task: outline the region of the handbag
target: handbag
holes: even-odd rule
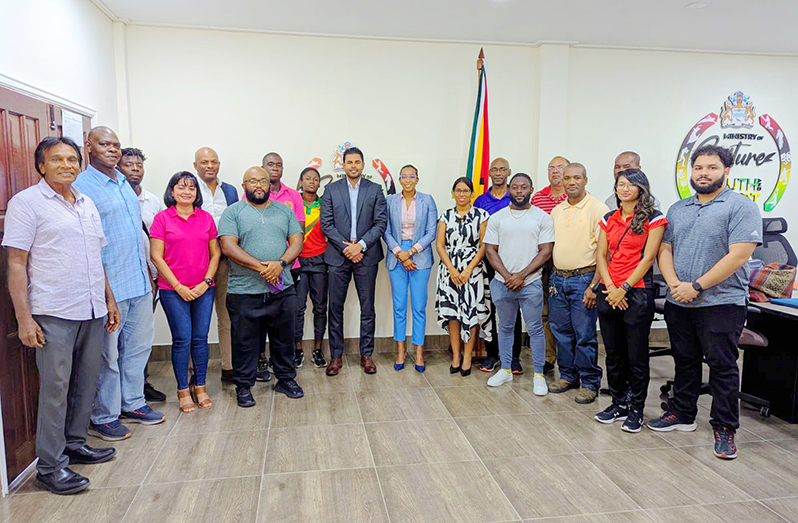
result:
[[[750,278],[749,289],[749,296],[752,302],[767,302],[775,298],[787,298],[791,297],[796,274],[796,268],[790,265],[775,263],[771,263],[758,268],[754,268]]]

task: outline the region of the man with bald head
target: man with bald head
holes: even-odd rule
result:
[[[219,221],[226,208],[238,201],[238,194],[234,186],[218,179],[220,163],[217,153],[209,147],[202,147],[196,151],[193,165],[198,175],[200,192],[202,196],[202,209],[211,214],[218,229]],[[232,382],[233,377],[231,349],[230,319],[226,307],[227,286],[229,270],[229,263],[226,257],[222,256],[214,279],[215,307],[217,318],[217,326],[222,363],[221,380],[225,382]]]
[[[296,374],[293,364],[293,347],[296,316],[296,293],[290,267],[302,251],[304,234],[293,212],[285,205],[270,199],[270,177],[262,167],[252,167],[244,173],[242,186],[247,198],[226,208],[219,222],[218,232],[223,252],[230,260],[230,272],[228,284],[227,307],[231,320],[233,380],[236,385],[237,402],[240,407],[251,407],[256,404],[250,389],[255,384],[259,355],[268,334],[272,362],[277,382],[273,389],[292,398],[300,398],[304,393],[295,380]]]
[[[615,158],[613,172],[614,170],[614,179],[616,180],[621,172],[630,169],[636,169],[641,170],[640,157],[638,153],[631,151],[626,151],[621,153]],[[617,198],[613,183],[613,189],[611,193],[605,201],[605,203],[610,210],[617,210],[619,201]],[[658,210],[660,209],[660,205],[656,198],[654,198],[654,207]]]
[[[118,420],[149,425],[163,422],[166,418],[162,413],[151,409],[146,403],[144,395],[144,369],[151,353],[154,336],[154,323],[151,280],[143,242],[141,211],[136,194],[126,178],[116,167],[121,157],[121,146],[117,135],[108,127],[96,127],[90,131],[85,146],[90,165],[78,177],[73,185],[94,202],[99,212],[103,231],[97,231],[98,235],[106,234],[107,245],[102,248],[102,259],[109,284],[117,301],[120,314],[120,329],[104,335],[102,364],[89,433],[108,441],[130,438],[130,431]]]
[[[508,161],[500,156],[491,161],[489,173],[491,181],[491,188],[474,200],[474,207],[483,209],[491,215],[509,206],[511,201],[507,183],[512,173]],[[498,336],[494,336],[492,340],[485,342],[486,356],[485,362],[479,367],[482,372],[491,372],[499,366],[499,353]],[[512,356],[512,374],[523,374],[523,369],[520,363],[521,341],[522,334],[521,325],[521,318],[518,314],[514,328],[514,338]],[[496,310],[493,302],[489,301],[489,317],[493,332],[497,333]],[[486,256],[485,261],[488,279],[492,281],[496,273]]]

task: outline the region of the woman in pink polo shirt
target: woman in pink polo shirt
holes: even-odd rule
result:
[[[168,209],[157,214],[150,229],[151,257],[160,274],[158,282],[162,304],[166,314],[172,336],[172,365],[178,385],[178,397],[180,410],[187,413],[194,411],[194,400],[203,408],[210,408],[212,404],[205,387],[208,359],[208,344],[207,339],[214,302],[213,279],[219,264],[221,253],[217,238],[217,231],[212,215],[201,209],[202,199],[197,180],[193,174],[182,170],[171,177],[164,196],[164,202]],[[196,383],[190,385],[188,375],[189,355],[193,361]]]

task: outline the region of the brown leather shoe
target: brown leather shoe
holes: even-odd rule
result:
[[[342,358],[338,357],[339,358],[333,358],[326,368],[326,375],[330,376],[334,376],[338,375],[342,367]]]
[[[361,361],[360,365],[364,368],[365,373],[369,374],[373,374],[377,372],[376,365],[373,360],[370,356],[361,357]]]

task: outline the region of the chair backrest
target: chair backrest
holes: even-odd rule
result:
[[[760,260],[765,264],[772,263],[788,264],[795,267],[798,263],[798,259],[795,252],[784,234],[788,228],[787,220],[783,218],[763,218],[763,243],[754,250],[753,257]]]

